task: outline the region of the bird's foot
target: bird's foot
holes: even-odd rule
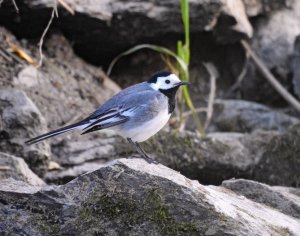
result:
[[[152,164],[158,164],[160,163],[156,161],[151,158],[147,155],[142,155],[143,158],[147,163]]]
[[[132,157],[141,158],[143,158],[147,163],[152,164],[160,164],[160,163],[154,160],[147,155],[148,156],[143,155],[135,154],[133,155],[132,156]]]

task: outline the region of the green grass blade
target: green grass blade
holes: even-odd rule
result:
[[[189,33],[190,35],[189,28],[190,30],[189,21],[189,5],[188,0],[181,0],[181,11],[182,19],[184,27],[185,37],[185,43],[189,45]]]
[[[178,63],[182,69],[182,70],[187,71],[188,69],[186,63],[172,51],[164,47],[159,46],[150,44],[141,44],[131,48],[120,54],[116,57],[113,60],[110,64],[107,71],[107,75],[109,76],[115,64],[123,57],[131,54],[143,49],[148,49],[153,50],[157,52],[165,54],[174,58]]]
[[[190,32],[189,15],[189,4],[188,0],[181,0],[181,11],[182,19],[184,27],[185,41],[185,43],[183,47],[184,54],[184,58],[182,58],[188,65],[190,61]]]
[[[193,118],[194,121],[197,129],[202,137],[206,136],[205,135],[205,131],[199,118],[195,108],[190,97],[188,90],[186,86],[184,86],[183,89],[183,93],[185,100],[186,103],[189,109],[191,110]]]

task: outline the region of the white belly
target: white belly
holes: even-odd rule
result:
[[[132,129],[119,131],[122,136],[126,138],[130,138],[135,142],[142,142],[146,140],[155,134],[164,127],[167,123],[171,115],[171,114],[168,113],[168,108],[164,111],[160,112],[154,119],[150,120],[139,126]]]

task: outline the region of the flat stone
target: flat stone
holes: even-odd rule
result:
[[[81,176],[65,185],[46,187],[39,189],[23,188],[19,191],[17,186],[22,183],[15,183],[0,187],[1,212],[6,214],[0,214],[1,226],[0,230],[4,233],[15,234],[75,234],[79,235],[94,234],[117,235],[125,232],[129,235],[225,235],[272,235],[285,234],[298,235],[300,231],[300,220],[259,203],[254,202],[223,187],[209,186],[204,186],[195,181],[186,178],[177,172],[159,164],[150,164],[140,159],[121,159],[92,172]]]
[[[265,184],[250,180],[238,179],[229,180],[223,181],[222,186],[231,190],[256,202],[261,203],[268,206],[278,210],[283,213],[291,216],[296,218],[300,218],[300,202],[299,189],[276,186],[270,186]]]
[[[41,179],[29,169],[28,165],[25,163],[24,159],[0,152],[0,182],[2,183],[3,180],[8,179],[12,179],[22,181],[27,183],[33,186],[41,186],[45,185],[44,181]]]
[[[43,143],[32,146],[25,145],[25,141],[34,135],[37,135],[37,132],[46,132],[46,123],[44,118],[39,110],[25,92],[16,89],[8,88],[0,88],[0,137],[1,135],[0,144],[0,151],[24,158],[27,163],[37,174],[41,176],[45,173],[50,156],[49,149],[49,144]]]

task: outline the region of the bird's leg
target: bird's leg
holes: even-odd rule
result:
[[[149,163],[156,163],[157,165],[157,162],[151,159],[142,148],[137,142],[133,142],[132,139],[128,138],[127,137],[128,142],[133,145],[140,155]]]

